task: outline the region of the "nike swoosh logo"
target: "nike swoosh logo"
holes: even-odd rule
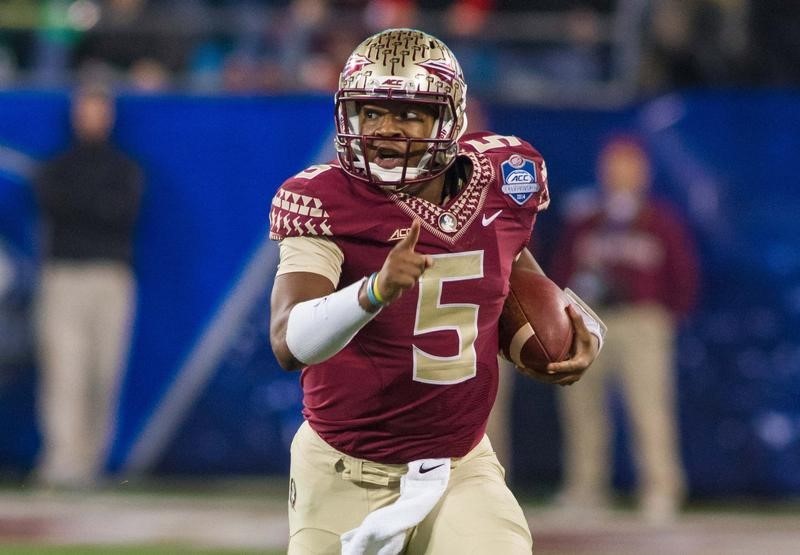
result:
[[[443,463],[431,467],[425,468],[424,465],[420,465],[419,473],[422,474],[429,472],[445,465]]]
[[[485,227],[489,225],[501,214],[503,210],[501,209],[496,212],[490,216],[488,217],[484,214],[482,217],[482,225]]]

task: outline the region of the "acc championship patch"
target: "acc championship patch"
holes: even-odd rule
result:
[[[514,154],[507,160],[501,163],[501,170],[503,178],[502,192],[510,196],[517,204],[522,205],[530,199],[540,188],[538,183],[535,162],[524,158],[518,154]]]

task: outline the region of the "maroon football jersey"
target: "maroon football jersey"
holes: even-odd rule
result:
[[[386,193],[378,187],[352,178],[335,164],[313,166],[286,181],[274,196],[270,217],[272,238],[276,240],[291,236],[322,236],[332,239],[344,253],[340,289],[380,269],[390,249],[408,233],[414,217],[423,221],[416,251],[434,256],[434,266],[426,270],[417,285],[384,309],[358,333],[344,349],[326,361],[304,368],[301,375],[305,417],[313,429],[333,447],[349,455],[385,463],[405,463],[419,458],[463,456],[481,440],[497,388],[498,321],[507,292],[513,259],[528,244],[537,212],[549,203],[546,171],[540,154],[529,144],[515,137],[478,133],[467,135],[459,142],[459,161],[472,165],[471,177],[458,194],[441,206],[401,193]]]

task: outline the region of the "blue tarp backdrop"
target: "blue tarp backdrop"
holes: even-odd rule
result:
[[[288,444],[301,419],[297,375],[282,372],[272,359],[267,336],[268,302],[277,249],[266,238],[270,198],[280,182],[308,165],[331,157],[332,101],[327,97],[224,98],[175,96],[130,96],[121,98],[116,142],[141,163],[147,175],[147,189],[137,239],[138,311],[108,464],[112,470],[179,474],[284,473],[288,467]],[[795,331],[800,323],[800,206],[792,158],[800,151],[800,95],[776,92],[712,92],[665,96],[622,110],[572,111],[489,106],[494,132],[519,135],[536,145],[547,159],[554,206],[538,219],[536,248],[543,261],[559,254],[547,250],[572,193],[592,183],[596,150],[605,136],[620,129],[637,130],[647,139],[657,162],[658,191],[680,205],[693,227],[704,255],[703,303],[682,328],[678,366],[682,448],[693,494],[755,493],[769,495],[800,494],[800,337]],[[0,94],[0,252],[16,271],[0,295],[1,310],[16,310],[32,297],[37,254],[37,218],[30,180],[38,162],[64,147],[68,140],[66,95],[18,92]],[[518,378],[514,414],[514,477],[530,484],[554,483],[559,477],[559,427],[551,388]],[[35,361],[28,343],[28,357],[0,357],[0,471],[24,473],[32,466],[38,443],[35,415]],[[624,486],[633,480],[623,435],[618,443],[617,482]]]

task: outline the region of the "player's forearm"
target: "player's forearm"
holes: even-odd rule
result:
[[[281,367],[287,370],[296,370],[302,368],[303,364],[295,358],[286,343],[287,324],[289,315],[295,305],[304,301],[321,298],[335,291],[334,284],[326,277],[314,272],[289,272],[277,275],[273,285],[270,304],[270,341],[273,352]]]
[[[289,310],[286,320],[284,338],[280,338],[280,330],[276,331],[277,349],[272,345],[276,355],[283,368],[294,369],[324,361],[338,353],[349,343],[359,330],[377,315],[382,306],[372,302],[366,291],[370,282],[367,277],[340,290],[321,297],[297,303]]]
[[[275,357],[281,368],[288,371],[299,370],[304,365],[293,356],[286,343],[286,324],[288,317],[288,311],[282,314],[276,314],[274,309],[271,316],[270,329],[270,341],[272,350]]]

